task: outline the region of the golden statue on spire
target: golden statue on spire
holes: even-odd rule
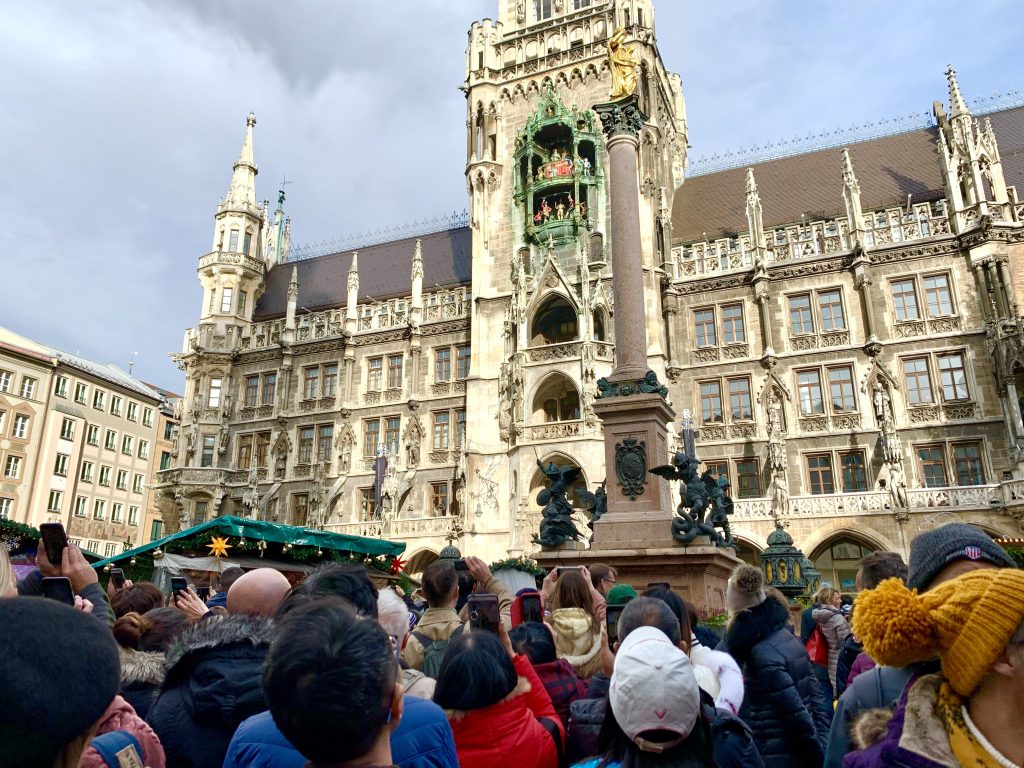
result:
[[[634,45],[625,44],[626,30],[622,27],[618,27],[609,41],[609,59],[612,76],[612,85],[611,96],[613,100],[628,96],[635,91],[637,83],[637,69],[639,61]]]

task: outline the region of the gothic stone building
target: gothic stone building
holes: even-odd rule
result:
[[[1020,154],[1024,109],[1008,109],[976,120],[949,72],[949,106],[935,105],[936,126],[686,178],[687,126],[680,78],[666,69],[656,46],[651,0],[499,0],[499,20],[472,24],[466,56],[468,220],[431,232],[306,259],[290,247],[290,222],[256,201],[251,114],[227,195],[217,208],[211,251],[200,258],[201,316],[176,358],[188,377],[173,468],[161,473],[163,517],[170,529],[228,512],[407,541],[416,573],[454,536],[465,551],[491,558],[530,551],[538,520],[539,460],[577,464],[591,489],[605,479],[601,427],[592,410],[597,380],[611,371],[616,331],[609,277],[616,233],[609,226],[607,155],[601,127],[590,107],[608,98],[607,42],[621,25],[640,56],[637,92],[648,120],[641,133],[638,159],[649,365],[668,386],[676,412],[691,411],[699,433],[698,453],[708,466],[729,477],[737,504],[733,523],[747,558],[761,550],[777,513],[830,580],[845,583],[863,550],[905,550],[915,532],[954,519],[976,522],[994,535],[1018,533],[1024,482],[1018,468],[1024,437],[1018,395],[1024,352],[1018,314],[1024,211],[1010,183],[1024,172]],[[380,502],[374,496],[377,453],[387,457]]]

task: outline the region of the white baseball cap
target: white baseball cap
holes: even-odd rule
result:
[[[621,644],[616,654],[610,686],[609,701],[617,722],[629,739],[642,751],[660,753],[682,743],[693,730],[700,711],[700,696],[698,684],[689,659],[685,653],[671,642],[666,635],[654,627],[644,626],[633,630]],[[678,738],[667,741],[649,741],[641,735],[651,731],[666,731],[677,734]]]

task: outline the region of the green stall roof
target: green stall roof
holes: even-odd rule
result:
[[[178,539],[187,538],[203,533],[256,540],[299,546],[316,546],[322,549],[374,556],[399,556],[407,548],[405,543],[330,532],[230,516],[223,516],[121,553],[115,556],[93,563],[93,568],[99,568],[136,555],[152,551]]]

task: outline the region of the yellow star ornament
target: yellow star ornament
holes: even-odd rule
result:
[[[233,547],[228,542],[228,537],[211,537],[211,543],[207,545],[210,549],[210,555],[219,558],[222,556],[227,556],[227,550]]]

